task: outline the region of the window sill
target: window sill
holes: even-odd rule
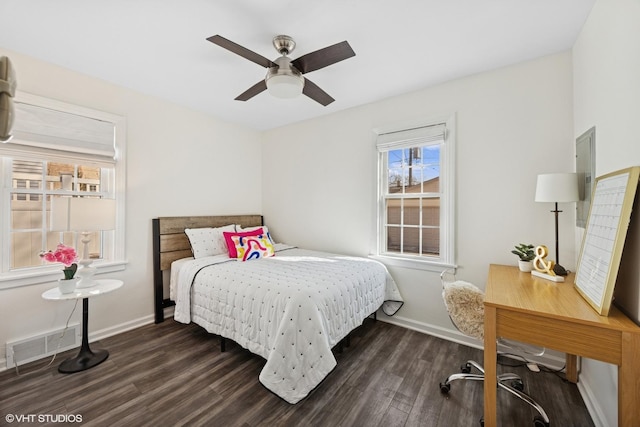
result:
[[[448,269],[456,269],[457,265],[441,261],[413,258],[384,255],[370,255],[369,258],[374,259],[381,262],[387,266],[406,268],[437,272],[439,273]]]
[[[46,283],[52,283],[62,278],[61,269],[58,267],[54,268],[42,268],[26,269],[22,271],[0,274],[0,290],[15,288],[37,284]],[[102,274],[125,270],[127,261],[116,261],[105,263],[99,263],[93,264],[97,269],[97,276]]]

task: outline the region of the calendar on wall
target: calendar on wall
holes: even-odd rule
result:
[[[607,174],[597,178],[594,186],[575,278],[575,286],[578,291],[600,315],[607,316],[610,308],[624,244],[626,237],[640,173],[640,167],[633,167]]]

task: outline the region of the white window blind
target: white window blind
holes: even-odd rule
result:
[[[67,158],[71,155],[75,159],[85,161],[89,160],[103,164],[112,164],[116,163],[115,128],[113,123],[73,113],[61,111],[24,102],[15,101],[15,120],[12,132],[14,136],[11,142],[0,144],[0,155],[15,156],[26,158],[37,156],[41,158],[43,154],[54,159],[60,156]]]
[[[446,134],[446,124],[437,124],[432,126],[419,127],[397,131],[379,134],[376,139],[376,143],[378,151],[383,152],[387,152],[395,149],[413,147],[431,144],[437,142],[444,142]]]

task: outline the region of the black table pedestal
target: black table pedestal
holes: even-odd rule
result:
[[[59,366],[58,371],[62,373],[73,373],[82,371],[93,367],[101,363],[107,359],[109,355],[108,350],[98,350],[92,351],[89,346],[88,339],[88,298],[83,298],[83,308],[82,341],[80,350],[77,356],[63,361]]]

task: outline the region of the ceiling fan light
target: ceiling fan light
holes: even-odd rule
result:
[[[304,85],[304,79],[300,76],[285,74],[277,74],[269,77],[266,81],[267,88],[270,94],[279,98],[293,98],[299,96],[302,92]]]

